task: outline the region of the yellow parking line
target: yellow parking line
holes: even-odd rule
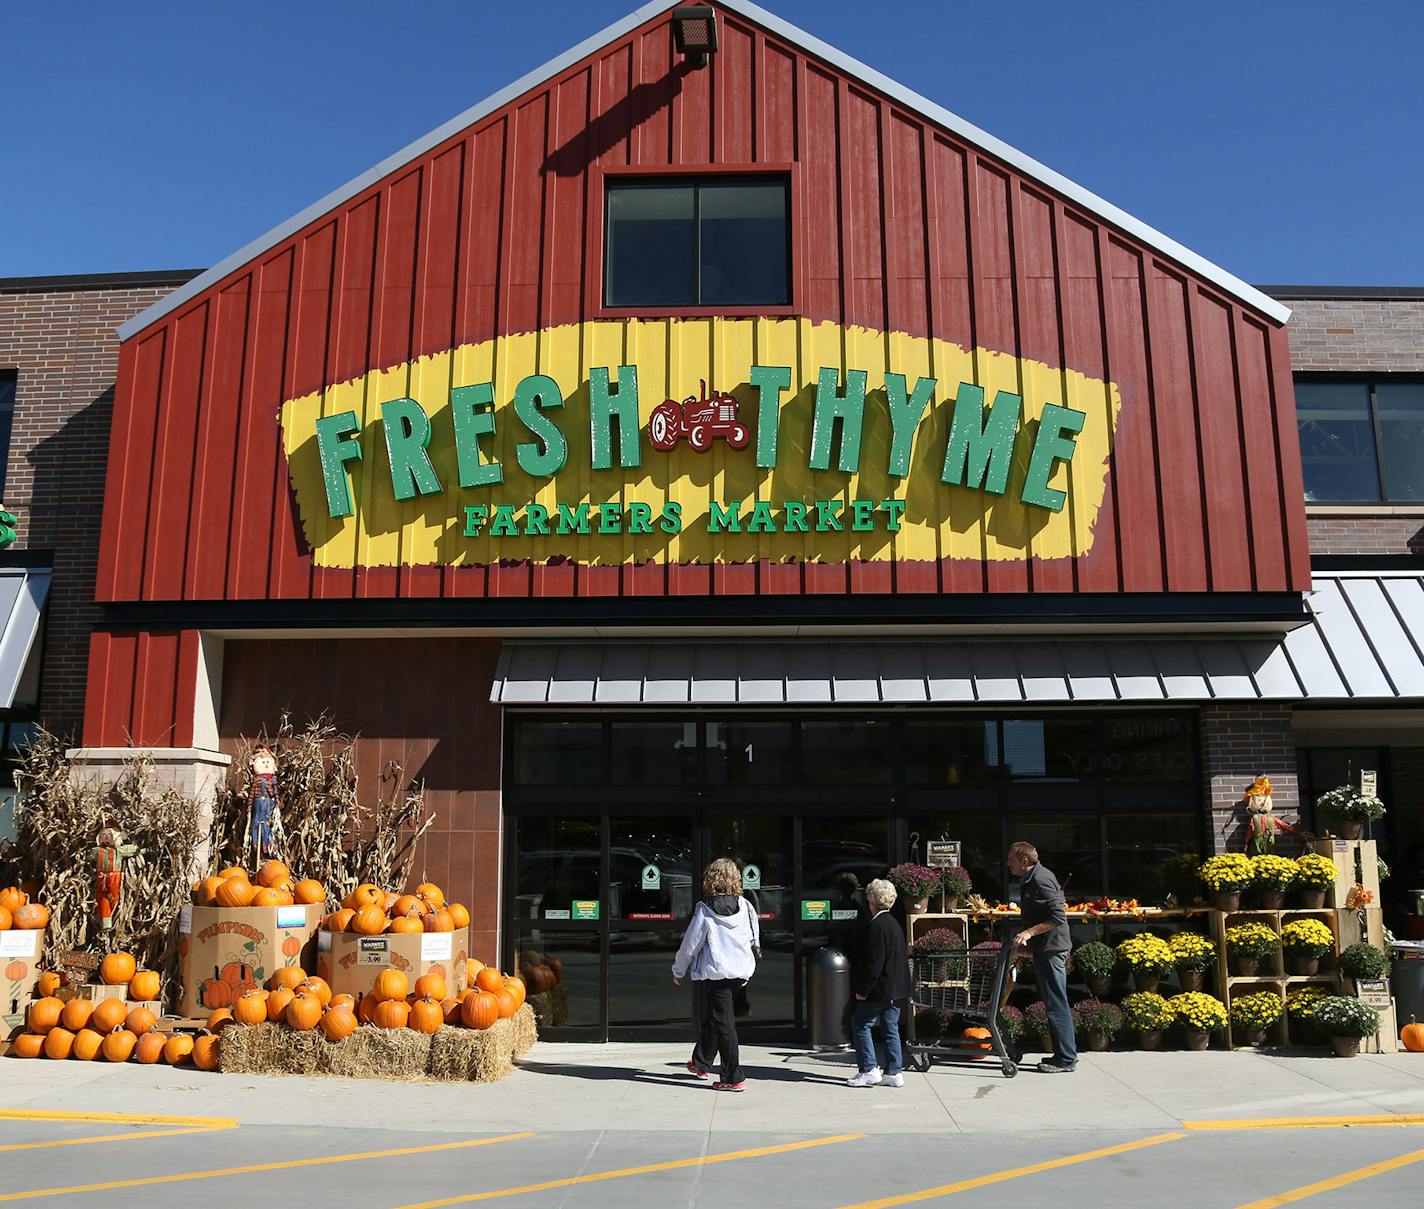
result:
[[[60,1111],[31,1109],[0,1109],[0,1120],[82,1121],[89,1122],[186,1126],[232,1127],[239,1123],[239,1118],[175,1116],[144,1114]]]
[[[214,1132],[235,1128],[234,1126],[197,1127],[135,1132],[68,1139],[8,1144],[0,1145],[0,1152],[82,1145]]]
[[[1181,1126],[1192,1131],[1228,1131],[1246,1129],[1283,1129],[1339,1127],[1412,1126],[1424,1125],[1424,1114],[1378,1114],[1374,1115],[1264,1118],[1235,1120],[1230,1119],[1183,1121]]]
[[[394,1157],[474,1147],[531,1137],[533,1133],[523,1132],[514,1134],[455,1142],[360,1153],[283,1161],[229,1168],[137,1178],[99,1183],[13,1192],[0,1194],[0,1202],[69,1194],[163,1184],[244,1174],[324,1165],[354,1161]]]
[[[558,1179],[529,1185],[461,1195],[402,1206],[398,1209],[435,1209],[439,1207],[501,1198],[657,1172],[700,1166],[783,1153],[865,1138],[863,1134],[852,1133],[792,1143],[782,1144],[687,1159],[676,1160],[604,1172]]]
[[[1050,1170],[1120,1154],[1185,1138],[1183,1133],[1166,1133],[1135,1141],[998,1172],[936,1187],[842,1207],[842,1209],[881,1209],[951,1195]]]
[[[1241,1206],[1237,1209],[1271,1209],[1339,1188],[1424,1160],[1424,1148],[1398,1157],[1373,1164]]]

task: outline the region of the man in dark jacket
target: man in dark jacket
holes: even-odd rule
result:
[[[857,1055],[858,1073],[846,1082],[853,1087],[867,1087],[882,1083],[892,1087],[903,1087],[903,1061],[899,1027],[900,1001],[911,994],[906,943],[903,929],[890,912],[896,898],[896,889],[887,880],[875,879],[866,887],[866,901],[872,916],[852,963],[851,986],[856,1003],[852,1019],[852,1034]],[[877,1060],[874,1030],[878,1022],[883,1030],[886,1059],[883,1072]]]
[[[1015,948],[1027,946],[1032,956],[1037,984],[1046,1009],[1054,1053],[1040,1062],[1038,1069],[1046,1073],[1064,1073],[1073,1071],[1077,1063],[1076,1037],[1066,991],[1066,965],[1071,943],[1063,891],[1054,874],[1039,862],[1038,852],[1033,845],[1021,841],[1012,844],[1007,854],[1010,872],[1021,879],[1021,930],[1012,938]]]

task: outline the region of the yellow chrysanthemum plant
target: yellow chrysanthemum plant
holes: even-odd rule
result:
[[[1252,873],[1252,888],[1260,905],[1268,909],[1278,909],[1282,906],[1285,892],[1295,881],[1298,871],[1297,861],[1289,858],[1268,853],[1250,857]]]
[[[1200,1050],[1207,1048],[1211,1034],[1225,1028],[1228,1018],[1225,1005],[1214,996],[1200,992],[1186,992],[1170,998],[1167,1002],[1177,1023],[1183,1030],[1188,1048]]]
[[[1201,991],[1204,985],[1205,971],[1214,966],[1217,959],[1217,951],[1215,943],[1207,937],[1196,932],[1182,931],[1173,934],[1168,940],[1174,966],[1183,991]]]
[[[1262,923],[1251,921],[1227,928],[1225,938],[1227,951],[1232,967],[1232,973],[1241,976],[1251,976],[1257,974],[1260,961],[1274,956],[1280,950],[1280,937],[1273,929]]]
[[[1207,892],[1213,896],[1217,908],[1223,910],[1237,910],[1240,894],[1252,885],[1254,876],[1251,858],[1242,853],[1223,853],[1209,858],[1203,862],[1198,871],[1198,876]]]
[[[1281,996],[1271,990],[1233,996],[1230,1011],[1230,1018],[1233,1028],[1249,1038],[1253,1034],[1258,1034],[1252,1040],[1260,1040],[1259,1034],[1275,1025],[1282,1015],[1284,1006]]]
[[[1117,958],[1130,972],[1139,991],[1149,991],[1154,989],[1157,982],[1168,974],[1173,967],[1172,952],[1168,942],[1153,934],[1144,932],[1130,937],[1118,944],[1115,951]]]
[[[1338,872],[1333,861],[1320,853],[1308,852],[1295,860],[1296,874],[1292,886],[1302,907],[1308,909],[1317,909],[1324,906],[1326,893],[1336,887]]]
[[[1281,933],[1281,946],[1288,955],[1320,958],[1330,951],[1334,944],[1334,935],[1329,926],[1319,919],[1307,917],[1289,920],[1283,927]]]

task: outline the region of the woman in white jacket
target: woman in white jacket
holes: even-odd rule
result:
[[[707,1079],[719,1054],[721,1079],[712,1085],[718,1090],[742,1092],[746,1083],[740,1068],[733,995],[751,978],[760,952],[757,913],[749,901],[743,898],[740,871],[731,859],[721,858],[710,863],[703,875],[704,898],[697,905],[672,967],[673,982],[680,984],[690,971],[700,999],[700,1034],[687,1068],[698,1079]]]

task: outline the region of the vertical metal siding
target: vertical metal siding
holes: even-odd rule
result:
[[[723,47],[705,71],[682,72],[661,16],[370,188],[124,345],[114,421],[98,594],[102,600],[588,595],[1277,590],[1305,588],[1309,571],[1285,332],[1056,196],[740,18],[724,15]],[[794,251],[798,312],[810,319],[939,338],[1110,377],[1124,394],[1107,491],[1091,551],[1077,558],[1040,558],[1031,533],[989,531],[980,519],[948,539],[936,564],[859,561],[848,535],[827,535],[826,561],[714,564],[418,566],[315,568],[300,532],[274,417],[282,400],[469,341],[587,319],[600,272],[596,172],[613,167],[790,162],[798,166]],[[1024,557],[1004,562],[981,558],[989,543],[1024,544]],[[379,459],[369,456],[358,472],[375,478]],[[582,349],[585,368],[609,351]],[[836,356],[812,342],[803,357]]]

